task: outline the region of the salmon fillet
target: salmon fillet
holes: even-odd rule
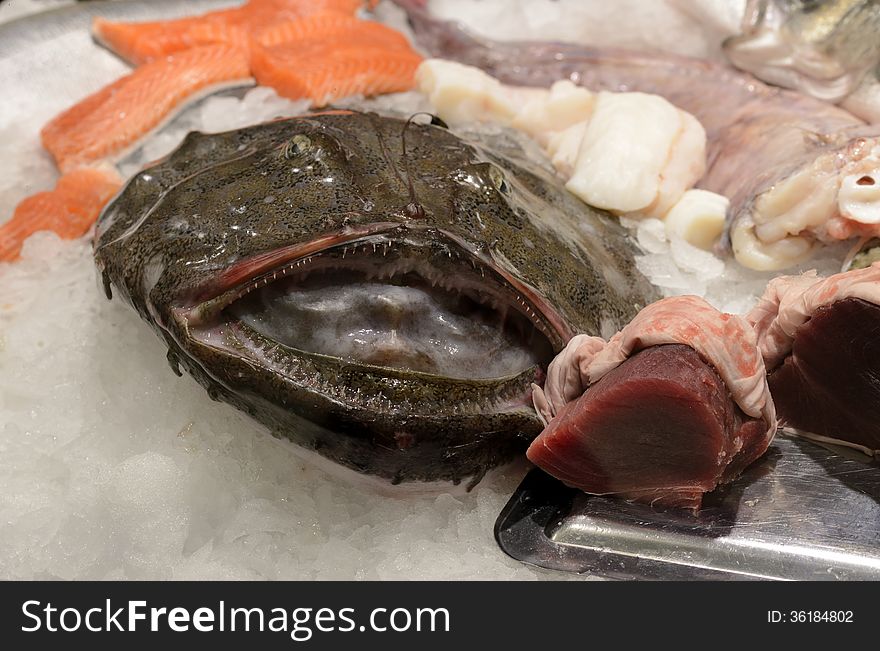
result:
[[[413,88],[415,71],[422,59],[411,47],[407,39],[400,33],[379,23],[324,14],[296,21],[276,25],[258,34],[251,42],[251,69],[259,84],[273,87],[280,95],[293,99],[309,98],[317,108],[345,96],[356,94],[369,95],[407,90]]]
[[[373,39],[376,44],[407,49],[411,49],[408,39],[400,32],[376,22],[360,20],[352,16],[337,12],[322,12],[301,19],[279,22],[254,33],[254,40],[261,46],[270,47],[283,45],[288,46],[315,42],[332,37],[336,41],[347,41],[353,44],[351,39]]]
[[[365,96],[410,90],[414,85],[415,71],[422,60],[420,56],[412,52],[390,50],[382,48],[369,48],[327,52],[327,56],[321,60],[295,65],[293,61],[271,56],[254,62],[254,73],[260,84],[273,87],[278,94],[293,99],[309,98],[315,107],[322,107],[340,98],[352,95],[361,94]]]
[[[247,53],[243,49],[226,45],[211,45],[191,49],[143,65],[130,74],[91,95],[54,118],[41,131],[42,144],[53,156],[63,173],[110,156],[118,155],[161,124],[173,109],[196,94],[227,83],[247,81],[250,77]]]
[[[113,169],[81,168],[61,177],[52,191],[41,192],[26,198],[19,203],[11,219],[0,226],[0,261],[10,261],[18,258],[24,241],[33,233],[44,230],[52,230],[64,239],[75,239],[85,234],[97,218],[101,210],[120,188],[123,181]]]
[[[97,41],[130,63],[137,65],[183,50],[203,45],[222,43],[239,43],[244,35],[237,23],[241,9],[212,12],[204,16],[167,21],[136,23],[111,22],[100,17],[93,18],[92,33]]]
[[[314,14],[331,12],[351,16],[364,4],[364,0],[252,0],[242,7],[211,12],[203,15],[172,20],[135,23],[109,21],[99,17],[94,18],[92,29],[94,37],[102,44],[126,60],[137,65],[194,47],[222,43],[244,47],[249,35],[276,23],[294,20]]]

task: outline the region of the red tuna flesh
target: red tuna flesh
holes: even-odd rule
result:
[[[568,485],[593,494],[617,494],[627,499],[659,505],[699,509],[703,494],[737,477],[745,467],[762,455],[769,443],[766,422],[743,414],[716,371],[687,345],[671,344],[651,347],[636,353],[589,388],[581,397],[565,405],[527,450],[528,459]]]
[[[819,435],[868,447],[871,451],[880,449],[880,306],[858,298],[849,298],[818,308],[807,322],[796,330],[791,353],[769,376],[769,385],[782,424]]]

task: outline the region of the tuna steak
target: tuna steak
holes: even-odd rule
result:
[[[646,307],[620,332],[606,342],[599,338],[579,334],[550,365],[544,389],[535,389],[534,400],[539,413],[550,423],[528,448],[528,458],[564,483],[594,494],[617,494],[625,498],[653,504],[699,509],[703,494],[736,478],[743,469],[763,454],[776,433],[777,422],[756,337],[745,318],[719,312],[697,296],[666,297]]]
[[[503,137],[495,148],[462,139],[440,126],[347,111],[328,111],[213,135],[191,133],[174,154],[136,176],[100,217],[94,255],[109,294],[111,284],[167,343],[172,368],[183,367],[215,397],[246,411],[275,432],[351,468],[395,481],[477,479],[488,469],[522,452],[542,426],[531,404],[531,383],[542,381],[547,363],[575,332],[611,334],[656,296],[634,267],[632,243],[613,220],[570,197],[543,168],[527,161],[518,147]]]
[[[781,424],[805,437],[841,443],[874,455],[880,454],[880,346],[877,335],[880,325],[880,262],[869,266],[822,278],[810,272],[797,276],[781,276],[772,280],[758,303],[748,316],[756,332],[759,345],[769,373],[769,385],[778,409]]]
[[[861,446],[872,452],[880,449],[880,340],[877,335],[880,324],[880,307],[858,298],[849,298],[819,308],[805,324],[798,329],[791,353],[769,376],[769,385],[783,425],[831,439]]]
[[[641,350],[605,376],[580,398],[567,404],[528,450],[529,459],[567,484],[593,494],[616,494],[623,498],[665,506],[699,508],[703,494],[735,478],[766,449],[764,420],[747,417],[735,403],[721,378],[692,348],[678,343]]]

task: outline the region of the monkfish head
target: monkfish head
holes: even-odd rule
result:
[[[213,135],[192,133],[171,156],[139,173],[102,215],[96,235],[95,256],[107,284],[128,300],[167,342],[172,367],[183,367],[218,398],[243,409],[280,434],[355,469],[398,481],[474,478],[521,451],[542,427],[531,405],[531,384],[542,381],[548,362],[575,332],[610,330],[633,315],[651,291],[632,265],[632,248],[617,225],[577,204],[540,172],[462,140],[440,126],[346,111],[329,111]]]

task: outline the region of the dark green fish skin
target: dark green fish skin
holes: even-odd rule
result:
[[[573,199],[550,173],[529,161],[509,142],[496,149],[463,140],[440,126],[410,123],[395,118],[345,111],[328,111],[212,135],[191,133],[171,156],[139,173],[101,215],[96,233],[95,258],[109,294],[111,284],[167,342],[172,369],[183,368],[205,387],[212,398],[233,404],[281,435],[354,469],[396,481],[479,479],[487,469],[519,455],[542,427],[530,403],[531,383],[542,379],[544,370],[534,367],[510,378],[458,379],[375,366],[298,350],[248,335],[221,310],[247,286],[299,261],[306,266],[313,256],[360,256],[379,265],[416,257],[453,278],[482,273],[488,291],[522,297],[556,351],[576,332],[610,335],[657,295],[634,266],[634,246],[617,222]]]

